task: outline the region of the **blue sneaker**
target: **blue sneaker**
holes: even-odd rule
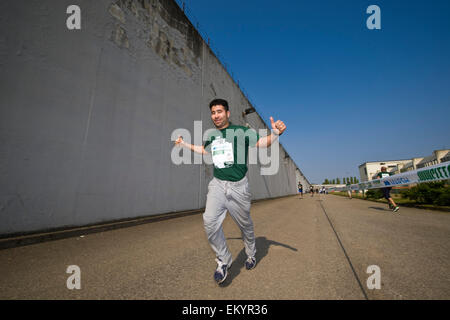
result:
[[[247,270],[249,270],[253,269],[256,265],[256,261],[255,257],[248,257],[248,258],[245,263],[245,266]]]
[[[228,269],[229,268],[226,263],[225,265],[220,259],[215,259],[218,265],[216,270],[214,274],[214,280],[219,284],[220,284],[225,281],[226,277],[227,277]]]

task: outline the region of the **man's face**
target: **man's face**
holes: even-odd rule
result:
[[[225,107],[221,105],[216,105],[212,107],[211,108],[211,118],[213,122],[217,129],[221,129],[227,127],[229,123],[230,112],[225,110]]]

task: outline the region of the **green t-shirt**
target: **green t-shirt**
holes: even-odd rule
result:
[[[379,172],[376,177],[380,179],[391,176],[393,174],[390,172]]]
[[[259,139],[259,135],[254,129],[250,129],[246,127],[234,125],[231,122],[227,128],[220,130],[214,129],[208,134],[208,138],[204,144],[205,150],[208,146],[208,150],[211,154],[214,164],[214,176],[220,180],[233,181],[233,182],[241,180],[246,175],[248,168],[247,169],[248,148],[254,146]]]

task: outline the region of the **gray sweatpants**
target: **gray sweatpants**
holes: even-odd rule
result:
[[[222,224],[226,216],[227,210],[233,219],[239,227],[241,231],[247,256],[254,257],[256,253],[254,230],[253,223],[250,216],[251,196],[249,189],[247,176],[241,180],[236,182],[220,180],[214,177],[208,185],[208,192],[205,211],[203,217],[205,230],[210,244],[217,257],[224,263],[230,266],[232,262],[232,256],[227,246]]]

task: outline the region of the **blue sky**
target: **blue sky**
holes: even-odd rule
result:
[[[185,0],[190,14],[200,25],[200,29],[208,34],[213,44],[249,95],[257,110],[269,124],[269,116],[283,120],[288,128],[280,141],[310,182],[321,183],[326,178],[359,176],[358,166],[367,161],[405,159],[430,155],[435,149],[450,148],[450,14],[450,1],[355,1],[347,0],[289,1]],[[367,7],[374,4],[381,8],[381,30],[370,30],[366,28]]]

